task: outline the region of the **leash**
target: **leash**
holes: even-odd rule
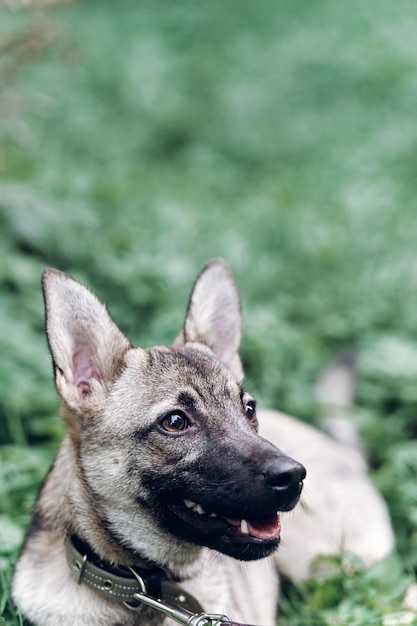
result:
[[[110,600],[121,602],[126,608],[132,611],[140,611],[147,605],[185,626],[249,626],[230,621],[227,615],[206,613],[198,602],[192,595],[185,591],[174,581],[168,580],[162,570],[155,573],[144,570],[139,574],[135,569],[128,567],[113,568],[91,555],[89,550],[78,542],[76,538],[67,536],[65,540],[65,548],[67,563],[78,584],[83,584]]]

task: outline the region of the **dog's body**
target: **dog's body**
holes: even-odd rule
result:
[[[336,554],[344,550],[355,552],[368,563],[387,555],[394,545],[386,508],[366,477],[366,466],[358,451],[288,417],[272,411],[259,412],[260,438],[254,401],[241,385],[242,372],[238,352],[240,337],[240,303],[235,284],[225,263],[216,259],[204,268],[194,285],[184,326],[172,347],[132,348],[96,297],[79,283],[54,270],[46,270],[44,278],[48,339],[54,363],[56,386],[62,400],[62,416],[69,430],[35,505],[33,521],[16,568],[13,596],[24,616],[37,626],[149,626],[174,623],[151,608],[136,612],[76,581],[65,557],[64,539],[72,536],[106,564],[161,572],[197,599],[205,611],[227,614],[233,620],[265,625],[274,625],[278,587],[278,571],[299,578],[308,576],[311,559],[320,554]],[[293,455],[308,468],[302,503],[283,518],[282,545],[275,554],[280,538],[280,524],[277,511],[291,511],[298,501],[305,476],[304,467],[283,452]]]

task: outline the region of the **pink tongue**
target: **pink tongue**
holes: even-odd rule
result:
[[[268,540],[278,538],[280,535],[281,527],[279,517],[275,515],[267,522],[252,522],[249,520],[247,520],[248,530],[249,534],[254,537],[259,539]]]

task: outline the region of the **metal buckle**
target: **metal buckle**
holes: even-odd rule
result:
[[[87,555],[83,555],[81,563],[78,559],[73,558],[71,565],[76,578],[76,582],[79,586],[82,582],[82,580],[86,566],[88,560]]]
[[[187,626],[206,626],[204,625],[216,626],[222,622],[230,622],[229,618],[222,614],[206,614],[205,613],[198,615],[194,615],[189,621]]]
[[[144,605],[151,607],[161,612],[167,616],[185,626],[215,626],[225,621],[230,622],[227,616],[219,614],[194,613],[184,608],[179,608],[168,604],[159,599],[153,598],[147,595],[145,583],[133,568],[129,568],[138,581],[142,591],[132,595],[139,604],[136,608],[124,601],[124,605],[129,609],[134,611],[138,611],[142,609]]]
[[[146,594],[147,590],[146,591],[146,586],[144,581],[134,569],[129,567],[129,569],[131,572],[135,577],[139,584],[141,592],[141,594]],[[142,610],[143,607],[143,603],[139,600],[138,599],[138,604],[134,605],[126,601],[122,602],[126,607],[127,608],[132,611],[138,611]],[[136,593],[132,595],[136,600]]]

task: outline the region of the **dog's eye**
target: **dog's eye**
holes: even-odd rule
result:
[[[186,430],[190,425],[189,421],[185,415],[180,411],[175,411],[167,415],[161,420],[160,425],[165,432],[173,433],[180,432]]]
[[[251,423],[251,424],[256,425],[257,425],[256,406],[255,402],[253,400],[249,400],[251,401],[248,401],[245,408],[246,416]]]

